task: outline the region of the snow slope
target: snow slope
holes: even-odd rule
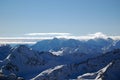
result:
[[[99,70],[99,71],[92,73],[87,73],[82,75],[77,78],[77,80],[84,80],[88,79],[99,80],[119,80],[120,78],[120,73],[119,75],[120,71],[120,59],[116,59],[118,60],[115,60],[111,62],[106,66],[102,69]]]

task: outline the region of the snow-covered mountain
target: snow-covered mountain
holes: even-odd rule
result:
[[[109,51],[112,49],[113,51],[113,48],[109,47],[113,45],[118,47],[115,48],[120,48],[120,46],[118,46],[115,44],[116,42],[117,41],[110,38],[105,39],[103,38],[99,38],[91,39],[84,41],[86,40],[82,40],[68,39],[61,39],[55,38],[53,39],[40,41],[36,43],[36,44],[31,47],[32,48],[35,50],[40,51],[47,51],[54,52],[63,51],[64,54],[63,55],[67,53],[67,54],[72,53],[101,53]]]
[[[10,52],[10,53],[3,62],[1,66],[3,73],[7,74],[14,73],[21,76],[25,75],[24,76],[24,77],[28,77],[28,75],[26,74],[32,75],[36,74],[36,73],[41,71],[49,67],[51,67],[58,64],[57,60],[56,62],[56,57],[52,54],[48,52],[39,52],[35,51],[30,48],[29,48],[24,45],[20,45],[20,46],[13,48]],[[28,74],[31,73],[33,74]],[[52,64],[53,63],[55,64]]]
[[[4,61],[1,62],[0,65],[2,71],[5,75],[9,75],[10,73],[14,73],[20,76],[22,76],[28,79],[29,78],[31,78],[44,70],[50,68],[50,67],[54,67],[58,65],[64,64],[68,64],[76,62],[79,62],[77,61],[81,62],[89,58],[93,57],[93,55],[89,55],[88,53],[88,55],[81,53],[82,54],[78,53],[71,54],[60,56],[53,55],[53,53],[47,52],[40,52],[36,51],[31,49],[33,48],[28,48],[28,47],[24,45],[20,45],[20,46],[15,47],[10,50],[9,54]],[[31,73],[33,74],[30,74]]]
[[[78,79],[78,80],[82,78],[84,79],[88,79],[90,77],[95,77],[91,79],[97,79],[100,73],[101,74],[102,74],[101,71],[104,71],[104,75],[108,78],[104,80],[110,79],[106,76],[106,75],[112,73],[108,71],[106,74],[106,72],[109,67],[111,68],[111,71],[113,69],[113,73],[115,70],[115,74],[117,73],[115,68],[114,68],[110,67],[114,62],[120,62],[118,61],[120,58],[120,41],[118,40],[114,40],[110,38],[105,38],[107,39],[102,38],[98,38],[86,40],[67,39],[63,39],[53,38],[55,39],[44,40],[40,41],[33,45],[32,46],[22,45],[13,46],[12,49],[9,45],[1,46],[0,49],[0,58],[1,58],[0,62],[0,66],[1,70],[0,70],[3,74],[8,76],[12,73],[18,76],[20,76],[26,79],[27,80],[31,79],[36,80],[63,80],[68,79],[66,80],[73,79]],[[118,70],[119,73],[119,67],[117,70]],[[113,75],[113,79],[115,79],[114,77]],[[114,64],[117,65],[117,64],[118,63]],[[5,57],[4,55],[5,53]]]
[[[120,71],[120,59],[116,59],[118,60],[114,60],[111,62],[106,66],[102,69],[99,70],[99,71],[92,73],[87,73],[82,75],[77,78],[77,80],[84,80],[88,79],[97,80],[119,80],[120,78],[120,73],[119,75]]]
[[[120,49],[116,49],[118,50],[115,50],[111,52],[105,53],[107,54],[102,54],[102,55],[95,58],[89,59],[85,61],[66,65],[59,65],[53,68],[48,69],[42,72],[34,78],[31,80],[67,80],[76,79],[78,77],[78,80],[82,79],[81,80],[83,79],[81,78],[85,79],[83,78],[89,79],[99,78],[98,76],[102,74],[103,74],[103,75],[105,79],[101,79],[104,80],[109,80],[110,77],[106,75],[111,75],[112,75],[111,78],[112,76],[112,79],[110,80],[116,80],[120,79],[119,72],[120,74],[120,68],[119,70],[120,64],[119,62],[120,58]],[[115,73],[113,76],[112,74],[112,73],[112,72]],[[97,72],[93,74],[92,72]],[[88,75],[88,73],[92,73],[90,74]],[[102,77],[100,76],[100,78],[104,78]],[[116,74],[117,74],[116,77],[115,74]],[[81,75],[83,76],[78,76],[80,75]],[[113,62],[116,61],[118,62]],[[111,64],[112,62],[112,66]],[[107,71],[106,69],[107,67]],[[85,74],[86,72],[87,74]],[[97,80],[99,79],[95,79]],[[99,70],[101,71],[98,71]],[[85,75],[82,75],[83,74]]]

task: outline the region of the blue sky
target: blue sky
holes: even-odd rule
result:
[[[53,32],[60,33],[71,33],[75,35],[84,35],[98,32],[102,32],[109,35],[120,35],[120,0],[0,0],[0,36],[21,36],[28,33],[55,33]]]

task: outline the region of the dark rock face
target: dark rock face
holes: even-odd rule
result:
[[[4,75],[1,71],[0,76],[0,80],[26,80],[22,77],[18,77],[13,73],[12,73],[8,75]]]

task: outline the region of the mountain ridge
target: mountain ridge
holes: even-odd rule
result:
[[[120,58],[120,41],[115,41],[117,40],[99,38],[93,39],[86,41],[81,41],[73,39],[60,39],[56,38],[54,39],[39,41],[39,42],[32,46],[22,45],[18,45],[11,48],[10,47],[10,51],[8,47],[8,52],[9,52],[7,57],[0,61],[0,67],[3,74],[8,75],[12,73],[16,74],[17,76],[21,76],[27,80],[31,79],[35,80],[33,79],[43,80],[47,78],[47,80],[53,80],[57,78],[57,80],[72,79],[77,79],[77,77],[82,75],[86,73],[91,73],[91,74],[100,70],[106,66],[111,62],[116,59]],[[33,49],[36,47],[34,46],[38,45],[36,49]],[[53,77],[56,76],[58,77]],[[62,79],[61,77],[62,75]]]

